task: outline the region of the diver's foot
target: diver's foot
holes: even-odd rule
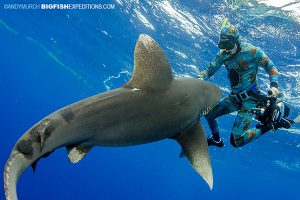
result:
[[[279,121],[278,126],[278,128],[283,128],[287,129],[291,128],[291,126],[292,122],[288,119],[287,118],[283,118]]]
[[[222,141],[220,137],[219,140],[216,140],[212,137],[211,137],[207,139],[208,146],[216,146],[220,148],[222,148],[224,145],[223,141]]]
[[[271,130],[275,131],[280,128],[284,128],[287,129],[291,128],[291,126],[293,123],[293,121],[286,118],[282,118],[279,122],[275,122],[267,125],[258,124],[256,127],[260,129],[261,129],[261,133],[264,134],[267,132]]]

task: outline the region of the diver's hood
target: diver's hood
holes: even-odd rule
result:
[[[227,18],[226,18],[222,24],[220,32],[220,34],[218,46],[220,49],[224,49],[227,51],[229,51],[235,48],[235,46],[237,47],[237,51],[238,53],[241,49],[241,41],[239,36],[239,32],[236,26],[230,24]]]

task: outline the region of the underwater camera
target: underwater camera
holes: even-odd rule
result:
[[[251,113],[256,115],[255,117],[260,123],[255,126],[259,128],[266,125],[271,124],[278,122],[283,118],[287,118],[290,112],[290,109],[281,99],[273,97],[270,97],[263,95],[259,100],[256,108],[251,109]]]

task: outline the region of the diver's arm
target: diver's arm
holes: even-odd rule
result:
[[[211,61],[206,69],[200,72],[198,78],[200,79],[207,80],[220,68],[223,63],[224,58],[222,57],[224,57],[222,51],[220,51],[217,55],[213,61]]]
[[[270,91],[272,91],[273,95],[274,96],[278,96],[279,93],[278,88],[278,79],[279,73],[277,68],[274,64],[264,52],[259,48],[258,47],[256,54],[255,53],[256,59],[256,60],[260,66],[262,66],[266,71],[269,75],[270,81]]]

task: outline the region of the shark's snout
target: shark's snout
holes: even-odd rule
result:
[[[220,100],[222,95],[221,91],[219,87],[215,85],[211,86],[213,87],[211,91],[212,91],[211,94],[212,97],[210,98],[216,100],[214,101],[213,102],[213,106],[215,106]]]
[[[209,105],[206,113],[204,114],[208,114],[219,102],[221,98],[221,95],[222,97],[221,91],[219,87],[213,84],[212,85],[210,91],[208,95],[210,100],[209,103]]]
[[[217,105],[221,98],[221,91],[219,87],[212,83],[205,81],[200,80],[200,85],[198,97],[199,101],[200,111],[200,115],[202,116],[207,114]]]

